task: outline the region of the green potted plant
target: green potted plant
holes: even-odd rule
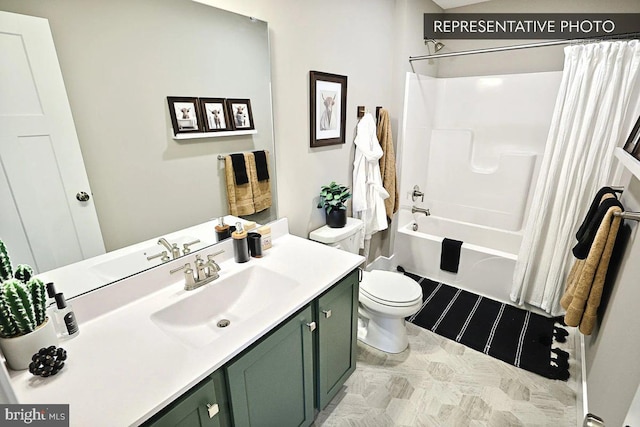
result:
[[[5,357],[10,368],[16,370],[27,369],[31,360],[32,355],[42,348],[57,344],[57,337],[53,323],[46,315],[46,298],[45,285],[40,279],[32,277],[33,271],[29,265],[19,265],[14,273],[5,245],[0,240],[0,278],[2,282],[0,286],[0,348]]]
[[[347,221],[346,210],[346,202],[351,196],[351,194],[348,187],[337,184],[332,181],[329,185],[325,185],[321,187],[319,202],[317,206],[319,208],[324,208],[326,215],[326,222],[329,227],[334,228],[341,228],[345,226]]]

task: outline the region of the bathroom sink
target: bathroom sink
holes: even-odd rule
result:
[[[160,265],[162,261],[160,257],[147,261],[147,257],[158,254],[167,249],[160,245],[156,245],[133,251],[95,265],[89,268],[92,272],[101,278],[107,280],[116,280],[142,271],[154,266]],[[182,252],[183,244],[198,240],[198,238],[191,236],[178,236],[180,237],[169,238],[170,243],[176,243]],[[190,246],[191,251],[197,250],[209,245],[210,243],[202,241]]]
[[[213,282],[193,291],[188,291],[191,295],[151,315],[151,320],[169,336],[195,348],[207,346],[224,334],[232,332],[236,326],[248,321],[262,311],[268,310],[271,304],[282,298],[283,294],[300,285],[297,281],[274,271],[260,266],[252,266],[228,277],[222,277]]]

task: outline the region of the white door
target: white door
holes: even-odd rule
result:
[[[14,265],[25,262],[41,272],[104,253],[104,246],[70,108],[49,25],[46,19],[4,12],[0,12],[0,239],[5,242]]]

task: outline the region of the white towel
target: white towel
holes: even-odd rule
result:
[[[383,152],[376,135],[376,125],[371,113],[366,113],[359,122],[357,126],[357,132],[354,142],[356,147],[353,176],[353,202],[352,207],[354,217],[363,219],[364,230],[359,247],[364,248],[364,241],[370,239],[373,234],[387,228],[385,205],[384,200],[390,196],[383,186],[378,159],[382,158]]]

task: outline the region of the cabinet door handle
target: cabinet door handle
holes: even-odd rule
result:
[[[332,311],[330,310],[322,310],[323,315],[324,313],[325,318],[330,318],[332,314]]]
[[[209,418],[212,418],[219,413],[219,408],[218,404],[207,404]]]
[[[313,332],[316,328],[316,322],[309,322],[311,323],[306,323],[306,324],[311,332]]]

